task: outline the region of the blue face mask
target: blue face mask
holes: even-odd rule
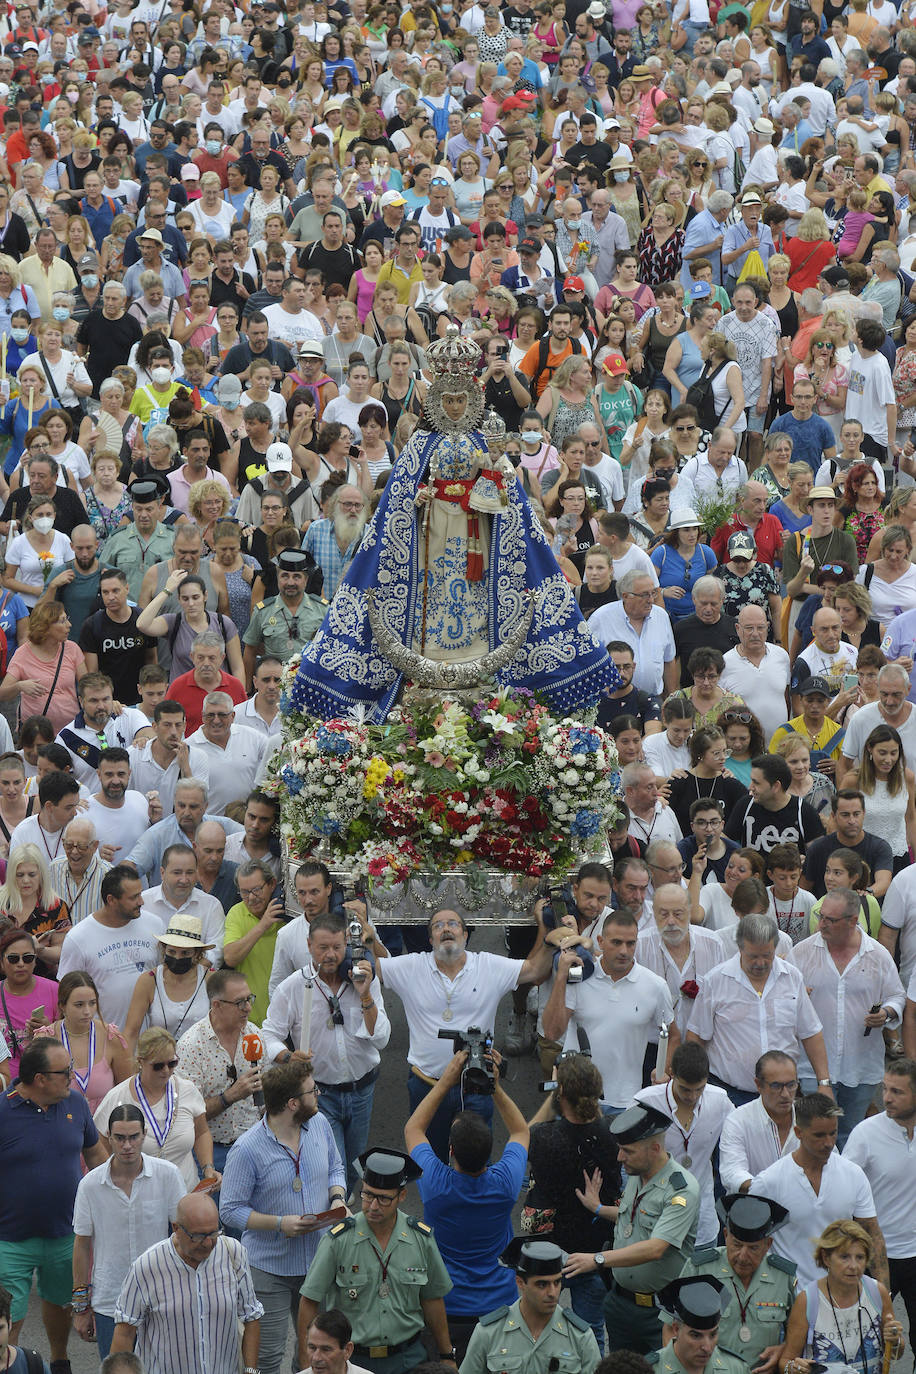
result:
[[[70,313],[68,309],[64,307],[53,307],[52,314],[53,319],[59,322],[64,322],[69,319]]]
[[[629,171],[614,171],[614,179],[616,183],[624,183],[628,181],[629,177]]]
[[[210,139],[205,141],[205,149],[209,156],[218,156],[221,149],[221,143],[217,140]]]
[[[92,274],[82,276],[81,282],[82,286],[92,289],[99,285],[99,276]]]
[[[30,332],[26,329],[20,328],[12,328],[10,332],[13,339],[17,344],[21,344],[27,341]]]

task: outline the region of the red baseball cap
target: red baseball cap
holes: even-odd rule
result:
[[[575,275],[569,275],[564,279],[563,286],[564,291],[570,291],[585,292],[584,280],[580,277]]]
[[[603,363],[603,369],[610,376],[618,376],[627,374],[629,371],[628,365],[625,358],[618,353],[611,353],[605,359]]]

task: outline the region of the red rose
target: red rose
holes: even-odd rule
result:
[[[694,980],[688,979],[680,986],[680,993],[685,997],[691,1000],[696,999],[699,991],[699,984]]]

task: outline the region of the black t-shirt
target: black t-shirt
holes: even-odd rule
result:
[[[324,274],[328,284],[337,284],[347,288],[358,264],[353,248],[345,243],[335,250],[328,250],[319,239],[298,252],[298,262],[302,269],[320,269]]]
[[[147,661],[147,650],[157,642],[136,629],[140,610],[132,606],[127,622],[117,622],[111,619],[105,610],[100,610],[86,620],[79,637],[79,646],[85,652],[94,653],[98,659],[99,670],[112,677],[114,698],[123,702],[134,702],[138,696],[138,679],[140,671]]]
[[[504,10],[502,15],[505,26],[511,30],[513,34],[527,38],[537,18],[532,7],[523,13],[511,6]]]
[[[245,153],[239,160],[237,164],[244,177],[246,185],[255,189],[259,188],[261,171],[264,165],[270,165],[277,169],[282,184],[291,178],[291,171],[287,162],[280,154],[271,149],[260,163],[251,152]]]
[[[733,809],[748,792],[736,779],[725,777],[699,778],[688,772],[684,777],[672,778],[670,782],[669,804],[685,836],[690,833],[689,813],[691,804],[700,797],[707,798],[718,803],[724,819],[730,815]]]
[[[689,658],[694,650],[701,647],[709,647],[718,649],[724,654],[737,645],[738,639],[734,619],[723,613],[717,623],[712,626],[706,624],[693,614],[674,624],[673,629],[678,656],[681,666],[681,686],[686,687],[692,686],[692,680],[687,669]]]
[[[824,835],[824,828],[817,813],[811,805],[794,796],[778,811],[770,810],[748,798],[742,798],[733,808],[726,822],[725,835],[742,847],[753,848],[764,854],[768,853],[778,844],[796,844],[804,853],[808,844]]]
[[[606,171],[614,154],[607,144],[597,140],[592,144],[585,144],[580,139],[565,155],[566,161],[575,167],[585,164],[590,164],[594,166],[600,171]]]
[[[873,879],[877,870],[893,870],[894,858],[889,844],[881,838],[866,831],[861,841],[853,845],[845,845],[836,834],[826,835],[811,844],[805,856],[803,873],[811,891],[818,897],[825,896],[824,878],[828,857],[839,848],[851,848],[867,863]]]
[[[254,353],[247,340],[234,345],[229,350],[220,368],[221,375],[238,375],[248,369],[253,360],[263,358],[278,366],[284,372],[294,371],[296,363],[289,349],[277,340],[269,340],[266,348],[261,353]]]
[[[134,316],[126,314],[115,320],[108,319],[101,310],[93,310],[81,321],[77,333],[77,343],[89,349],[85,364],[91,380],[94,396],[98,397],[100,384],[111,375],[115,367],[126,363],[131,347],[142,339],[143,333],[140,323]]]
[[[737,843],[723,836],[724,852],[720,858],[714,859],[707,857],[707,863],[702,880],[704,884],[714,880],[724,884],[725,870],[731,856],[739,847]],[[679,842],[677,847],[685,866],[685,874],[689,879],[693,859],[698,847],[696,837],[691,833],[688,837]]]
[[[75,492],[65,487],[57,487],[52,499],[57,513],[53,527],[68,536],[78,525],[87,524],[86,509]],[[24,513],[33,494],[30,485],[18,488],[10,494],[0,518],[4,521],[15,519],[21,523]]]
[[[487,381],[484,391],[484,398],[486,407],[494,410],[505,422],[507,431],[514,432],[518,430],[523,409],[514,396],[508,376],[499,381],[494,376]],[[526,388],[529,384],[527,377],[516,371],[516,377]]]
[[[233,272],[233,277],[231,281],[225,282],[214,273],[211,277],[210,288],[210,307],[218,307],[223,304],[228,303],[235,305],[241,315],[248,297],[256,291],[258,285],[249,273],[240,271],[236,268]],[[243,287],[248,294],[245,298],[238,293],[238,286]]]
[[[635,688],[621,698],[602,697],[599,703],[596,722],[606,730],[620,715],[632,715],[637,719],[644,733],[646,723],[660,719],[660,710],[653,702],[649,695]]]

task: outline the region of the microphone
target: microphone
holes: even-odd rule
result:
[[[261,1038],[257,1033],[252,1032],[242,1035],[242,1050],[245,1061],[257,1068],[264,1054],[264,1047]],[[258,1088],[253,1095],[254,1104],[259,1111],[263,1111],[265,1105],[263,1092]]]

